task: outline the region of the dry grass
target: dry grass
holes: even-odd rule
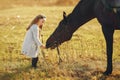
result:
[[[60,65],[56,64],[58,63],[58,58],[56,50],[45,50],[45,61],[41,54],[40,54],[39,58],[38,69],[36,70],[30,68],[30,61],[32,60],[20,54],[21,47],[25,33],[25,29],[29,23],[32,19],[32,18],[41,13],[45,14],[47,17],[47,21],[43,29],[43,35],[44,43],[57,26],[57,25],[62,18],[62,12],[65,11],[68,13],[70,13],[74,7],[40,7],[36,6],[34,7],[18,7],[10,9],[1,10],[0,13],[0,64],[0,80],[119,80],[120,78],[120,56],[119,52],[120,48],[120,44],[119,39],[120,41],[120,35],[119,37],[120,32],[118,31],[115,32],[114,49],[113,61],[114,69],[113,74],[109,76],[103,76],[102,73],[105,70],[106,64],[105,43],[103,35],[101,31],[100,25],[98,23],[95,19],[86,24],[76,31],[73,36],[71,41],[67,42],[60,46],[61,56],[63,60],[63,61]]]
[[[0,0],[0,9],[10,8],[14,8],[20,6],[18,7],[27,6],[59,6],[57,5],[62,6],[69,6],[77,4],[79,1],[80,0]]]

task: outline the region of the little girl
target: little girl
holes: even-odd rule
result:
[[[36,16],[28,27],[27,29],[26,36],[25,36],[22,48],[22,53],[32,58],[32,66],[33,68],[37,68],[38,56],[39,50],[39,46],[41,48],[45,48],[45,47],[42,43],[39,38],[40,38],[40,33],[42,29],[42,27],[45,21],[46,21],[46,17],[43,15],[40,15]]]

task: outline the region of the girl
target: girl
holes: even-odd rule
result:
[[[41,32],[42,28],[43,25],[46,20],[46,17],[43,15],[39,15],[37,16],[36,16],[26,30],[27,30],[25,38],[23,44],[22,49],[22,53],[32,58],[32,67],[34,68],[38,67],[37,66],[38,59],[39,47],[41,48],[45,48],[45,47],[42,43],[39,38],[40,38],[40,33],[38,32]]]

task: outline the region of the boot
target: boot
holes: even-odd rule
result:
[[[37,68],[38,57],[34,58],[32,58],[32,66],[33,68]]]

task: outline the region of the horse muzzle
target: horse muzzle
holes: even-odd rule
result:
[[[59,45],[57,41],[52,42],[54,43],[48,43],[46,44],[46,48],[54,49],[59,46]]]

